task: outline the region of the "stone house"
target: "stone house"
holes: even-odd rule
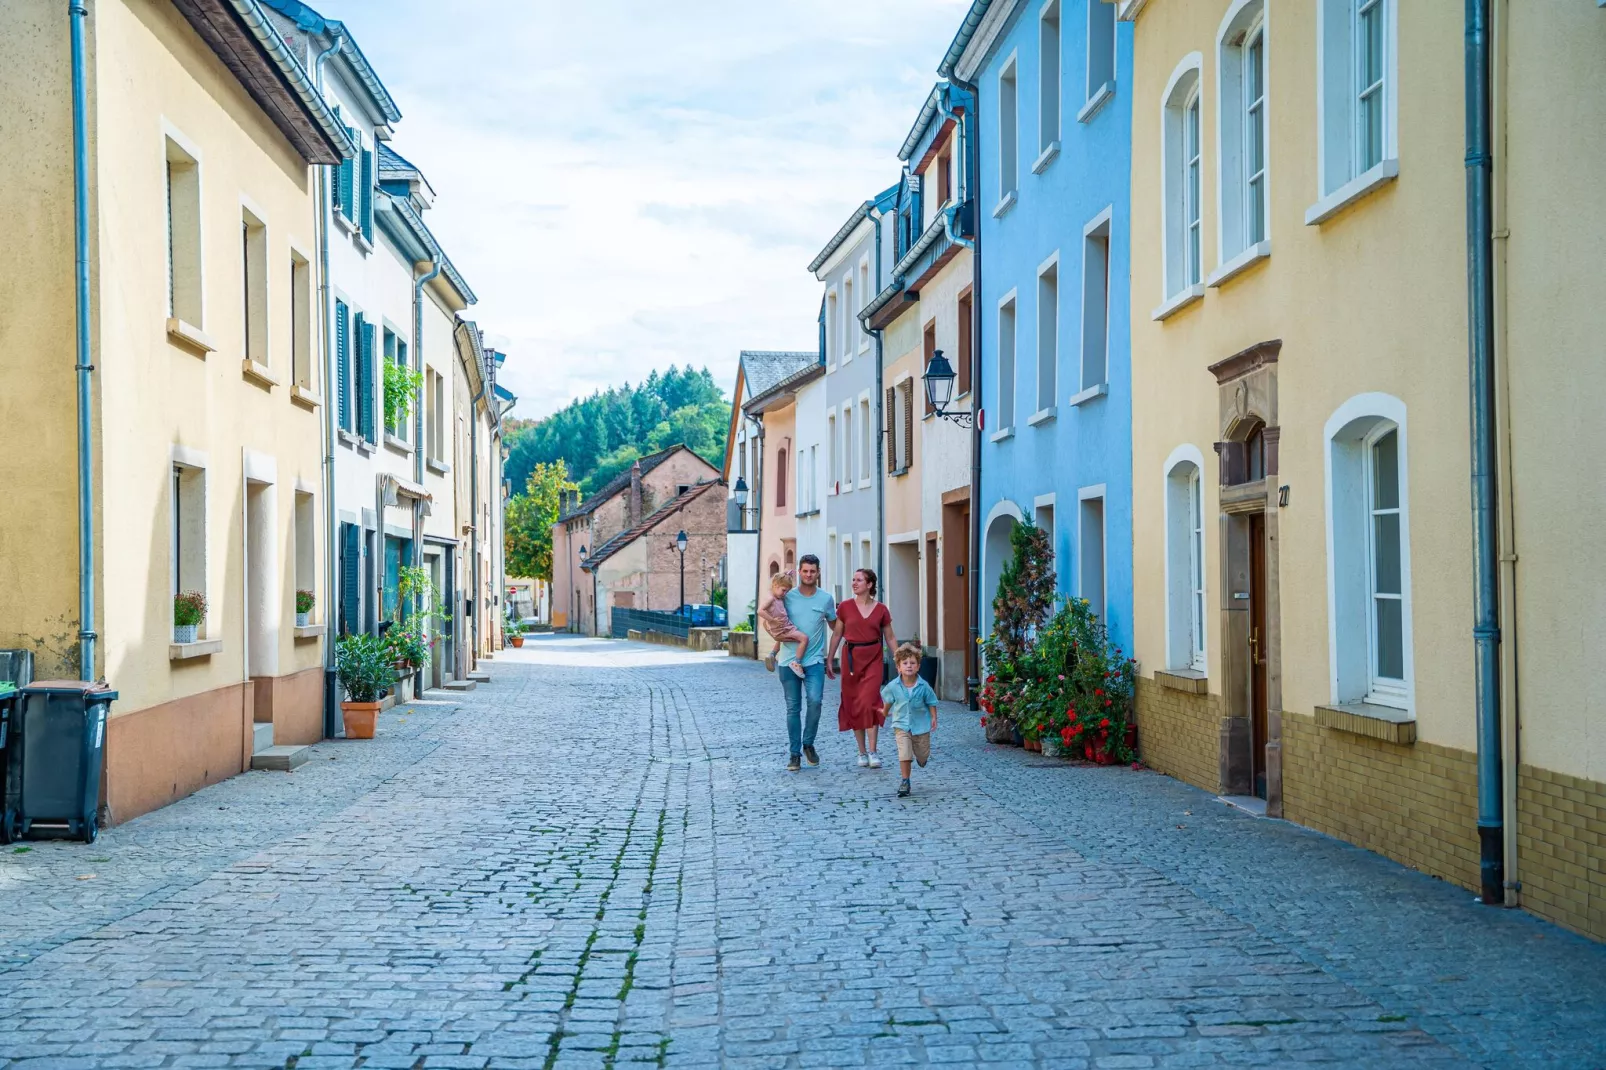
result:
[[[726,507],[723,481],[702,481],[681,491],[636,524],[621,531],[591,550],[581,566],[592,579],[597,616],[597,634],[611,634],[613,608],[624,608],[673,612],[680,606],[683,593],[685,604],[707,603],[719,575],[720,562],[726,551]],[[683,562],[676,540],[681,531],[688,537]]]

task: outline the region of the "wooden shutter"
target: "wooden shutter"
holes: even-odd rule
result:
[[[338,413],[339,427],[349,431],[352,425],[350,389],[349,332],[349,310],[344,302],[338,299],[335,303],[335,349]]]
[[[374,154],[372,150],[366,150],[362,153],[361,164],[361,233],[366,240],[372,241],[374,206]]]
[[[355,318],[355,332],[357,336],[357,404],[356,408],[358,432],[370,442],[377,442],[374,425],[374,405],[375,381],[373,361],[374,328],[368,323],[362,313],[358,313]]]
[[[896,387],[887,387],[885,391],[885,414],[886,418],[885,433],[886,466],[889,473],[898,472],[898,447],[896,435]]]
[[[958,302],[956,369],[957,374],[956,397],[968,394],[971,389],[971,369],[973,357],[972,339],[973,319],[973,304],[971,294],[967,292],[961,295]]]
[[[340,610],[341,617],[339,628],[344,635],[355,631],[358,626],[360,606],[360,530],[355,524],[342,524]]]
[[[903,437],[905,462],[906,466],[912,466],[914,422],[913,409],[914,380],[907,380],[901,385],[904,392],[903,417]]]

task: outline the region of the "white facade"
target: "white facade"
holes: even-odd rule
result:
[[[799,559],[806,554],[815,554],[824,564],[829,562],[828,524],[825,512],[828,447],[826,440],[826,380],[817,378],[798,389],[796,394],[794,488],[797,552]]]

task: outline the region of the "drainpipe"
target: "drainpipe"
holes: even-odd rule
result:
[[[971,182],[968,174],[969,168],[968,164],[961,169],[958,195],[955,200],[955,204],[944,213],[944,234],[950,242],[972,251],[974,257],[976,250],[976,242],[957,233],[954,228],[958,206],[968,201]],[[945,119],[955,122],[958,133],[960,159],[969,161],[967,155],[970,138],[967,134],[967,124],[965,117],[954,111],[947,99],[947,93],[938,93],[938,110]],[[974,95],[973,87],[950,79],[950,84],[957,85]],[[972,303],[974,307],[979,299],[979,294],[974,294]],[[972,352],[977,348],[973,337]]]
[[[974,211],[976,237],[965,244],[972,252],[972,304],[971,389],[972,420],[971,437],[970,542],[967,566],[971,590],[968,609],[970,642],[966,661],[974,671],[967,678],[968,704],[971,711],[977,711],[980,686],[980,606],[983,595],[981,559],[982,549],[981,479],[984,423],[982,362],[983,331],[982,262],[980,251],[979,172],[980,132],[972,114],[967,113],[960,125],[966,157],[965,191]],[[950,82],[966,91],[971,98],[973,112],[980,109],[979,86],[950,75]]]
[[[763,496],[764,445],[764,426],[761,413],[758,417],[750,417],[755,427],[758,446],[755,479],[751,492],[754,500],[755,540],[755,594],[754,598],[755,612],[755,658],[758,650],[758,635],[756,623],[756,614],[762,595],[763,564],[762,559]]]
[[[886,504],[885,500],[886,480],[885,455],[887,435],[886,412],[881,410],[884,405],[884,332],[877,329],[874,333],[876,362],[875,375],[875,403],[880,415],[881,432],[875,436],[876,447],[877,497],[876,503],[877,517],[876,570],[883,588],[888,580],[885,559],[886,535]],[[882,219],[878,209],[872,208],[871,220],[874,228],[875,256],[875,292],[879,293],[882,286],[883,257],[882,246]]]
[[[1505,903],[1500,695],[1500,634],[1498,623],[1497,441],[1495,437],[1492,220],[1490,131],[1491,85],[1488,0],[1465,0],[1465,93],[1467,248],[1472,517],[1473,521],[1475,685],[1481,901],[1489,905]]]
[[[424,484],[424,407],[423,304],[425,287],[440,274],[442,267],[441,255],[437,252],[432,254],[431,269],[422,276],[415,278],[413,291],[414,321],[413,327],[414,345],[414,370],[420,376],[418,389],[415,393],[413,446],[415,481],[421,489]],[[423,502],[415,497],[413,504],[413,537],[410,557],[412,565],[418,568],[422,563],[422,544],[424,535]],[[415,670],[414,695],[421,695],[423,690],[423,668]]]
[[[470,657],[470,669],[476,668],[480,652],[480,615],[482,608],[482,588],[479,557],[478,468],[478,404],[486,395],[485,371],[481,368],[481,387],[471,401],[471,419],[470,424],[471,440],[470,463],[471,511],[471,552],[474,607],[471,624],[473,647]]]
[[[332,312],[329,273],[330,196],[328,174],[326,170],[320,173],[317,192],[319,247],[320,322],[325,359],[324,370],[323,410],[324,504],[326,520],[326,562],[324,659],[325,663],[324,714],[324,738],[335,738],[340,728],[338,683],[334,669],[334,642],[337,634],[339,605],[338,520],[335,501],[336,495],[335,459],[337,442],[335,407],[336,389],[331,326]],[[314,58],[313,71],[320,98],[324,95],[323,64],[343,43],[343,30],[327,27],[332,42]]]
[[[76,358],[79,508],[79,585],[80,589],[79,674],[81,680],[96,680],[95,559],[93,513],[92,373],[90,333],[90,226],[88,196],[87,96],[84,27],[88,13],[84,0],[71,0],[69,5],[73,131],[73,171],[75,223]]]
[[[1509,908],[1520,905],[1521,882],[1518,866],[1518,835],[1519,711],[1517,684],[1516,554],[1509,395],[1509,356],[1506,309],[1507,291],[1506,251],[1509,232],[1507,209],[1508,50],[1507,31],[1510,9],[1509,0],[1495,0],[1492,34],[1493,57],[1491,111],[1494,157],[1492,220],[1496,247],[1492,265],[1494,290],[1495,423],[1499,453],[1498,484],[1499,491],[1500,555],[1499,595],[1501,640],[1500,682],[1502,717],[1502,770],[1504,902]]]

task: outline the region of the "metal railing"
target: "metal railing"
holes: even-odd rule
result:
[[[688,638],[690,627],[689,618],[672,612],[651,611],[617,606],[610,611],[611,637],[618,639],[628,638],[628,632],[633,630],[645,633],[651,631],[683,638]]]

